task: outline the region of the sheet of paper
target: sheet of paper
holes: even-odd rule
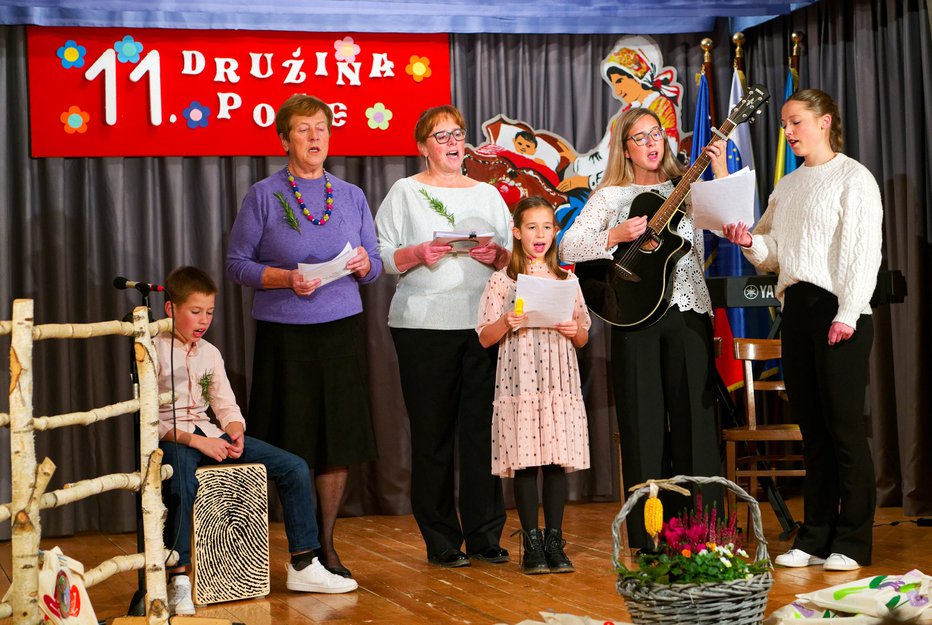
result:
[[[448,245],[452,246],[454,250],[466,250],[479,245],[484,245],[491,241],[494,236],[494,232],[479,233],[466,231],[458,232],[454,231],[450,232],[445,232],[435,231],[433,236],[432,245]]]
[[[723,224],[741,221],[750,226],[754,224],[754,194],[756,190],[756,177],[754,171],[747,167],[722,179],[693,183],[690,190],[693,219],[696,228],[711,230],[720,236]]]
[[[523,300],[524,313],[528,316],[521,327],[552,327],[561,322],[572,320],[578,289],[576,276],[572,276],[565,280],[561,280],[541,278],[524,274],[519,274],[517,279],[516,298]]]
[[[346,267],[346,265],[355,255],[355,250],[348,241],[343,250],[334,258],[328,261],[321,263],[298,263],[298,269],[306,280],[321,279],[320,287],[351,273]]]

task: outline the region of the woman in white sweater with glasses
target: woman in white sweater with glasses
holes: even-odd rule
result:
[[[791,151],[804,159],[804,165],[780,180],[770,197],[768,207],[752,234],[742,222],[724,225],[725,237],[744,248],[744,255],[762,270],[778,272],[777,295],[783,302],[782,340],[785,381],[791,407],[803,433],[806,474],[804,490],[804,523],[791,550],[774,559],[777,565],[792,567],[821,565],[827,570],[853,570],[870,563],[875,502],[874,474],[863,414],[873,329],[869,305],[881,260],[882,208],[880,192],[874,177],[863,165],[839,152],[842,144],[840,113],[831,97],[818,89],[806,89],[791,96],[783,106],[781,120]]]

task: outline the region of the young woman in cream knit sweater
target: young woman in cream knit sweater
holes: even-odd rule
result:
[[[785,381],[792,410],[802,429],[806,472],[804,491],[804,523],[791,550],[775,558],[776,565],[799,567],[821,564],[826,570],[853,570],[870,563],[875,499],[874,472],[864,424],[863,411],[873,330],[869,306],[881,260],[882,206],[879,188],[873,176],[863,165],[839,152],[842,144],[840,114],[832,98],[821,90],[807,89],[792,95],[783,106],[781,122],[793,153],[804,159],[804,165],[780,180],[770,197],[768,207],[751,235],[744,223],[727,224],[723,227],[726,238],[744,247],[744,256],[761,269],[778,272],[777,295],[783,302],[782,340]]]

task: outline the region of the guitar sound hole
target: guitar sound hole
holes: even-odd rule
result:
[[[638,249],[643,252],[651,253],[657,250],[661,244],[661,239],[656,233],[649,233],[644,241],[639,245]]]

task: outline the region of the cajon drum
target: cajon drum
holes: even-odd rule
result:
[[[242,464],[202,467],[196,470],[199,487],[193,507],[192,540],[192,570],[193,600],[196,606],[266,596],[270,591],[267,477],[265,466],[260,464]]]

